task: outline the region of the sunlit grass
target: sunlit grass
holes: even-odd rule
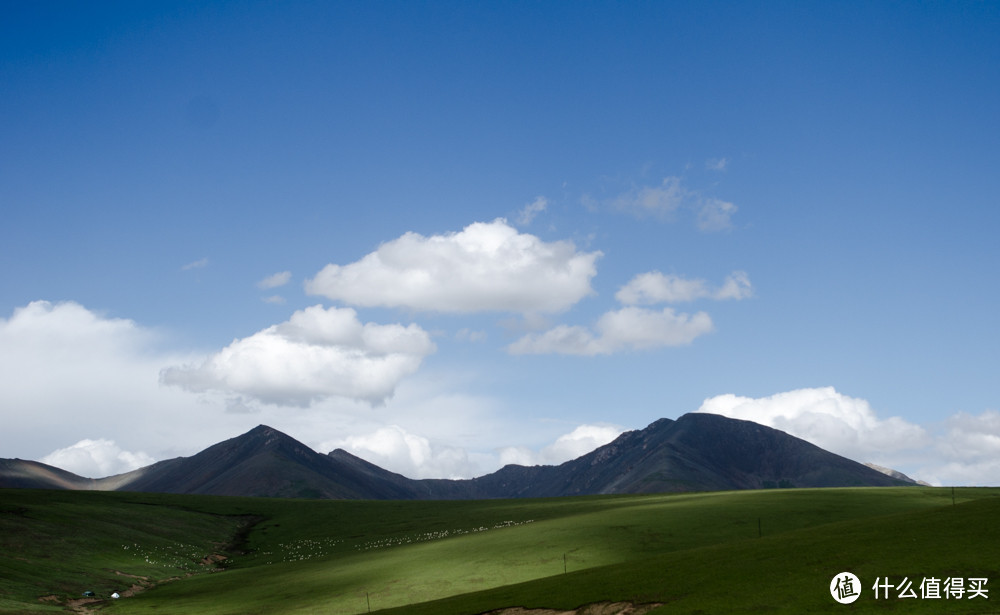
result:
[[[403,612],[474,613],[516,604],[569,608],[603,600],[665,601],[693,611],[723,612],[761,603],[769,610],[796,612],[792,605],[826,610],[833,604],[826,589],[833,574],[849,569],[870,585],[878,575],[955,574],[996,576],[997,540],[982,546],[979,526],[995,517],[999,490],[960,489],[953,508],[950,490],[926,488],[777,490],[640,496],[600,496],[530,500],[404,502],[310,501],[219,497],[7,491],[3,506],[31,514],[3,514],[1,530],[18,526],[37,541],[21,540],[25,563],[4,550],[0,565],[22,569],[0,581],[0,599],[41,607],[38,597],[54,593],[67,598],[86,588],[107,591],[123,580],[110,571],[146,576],[155,587],[133,597],[103,604],[109,614],[355,613],[397,607]],[[199,560],[198,549],[223,549],[243,520],[259,520],[245,540],[245,552],[227,551],[226,571],[211,573]],[[60,543],[72,545],[75,577],[37,566],[45,551]],[[817,585],[811,589],[791,603],[795,588]]]

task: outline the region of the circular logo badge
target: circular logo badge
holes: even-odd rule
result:
[[[854,602],[860,596],[861,588],[861,583],[857,576],[849,572],[841,572],[834,576],[830,584],[830,592],[834,600],[842,604],[849,604]]]

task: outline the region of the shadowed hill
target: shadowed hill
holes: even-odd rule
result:
[[[69,489],[93,489],[193,494],[340,499],[483,499],[623,493],[643,493],[795,487],[889,486],[911,484],[822,449],[783,432],[748,421],[692,412],[676,420],[660,419],[644,429],[626,432],[610,443],[580,457],[557,466],[506,466],[491,474],[467,480],[410,479],[377,466],[339,449],[324,456],[281,432],[262,425],[242,435],[216,444],[193,456],[163,461],[130,473],[97,480],[86,479],[44,464],[14,460],[0,460],[0,486]]]
[[[339,499],[408,499],[411,494],[376,476],[366,476],[359,473],[349,464],[318,453],[294,439],[272,428],[261,425],[243,435],[217,444],[191,457],[172,460],[129,483],[123,490],[171,493]]]

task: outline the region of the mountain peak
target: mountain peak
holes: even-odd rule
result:
[[[304,446],[292,437],[278,430],[266,425],[261,424],[247,432],[230,440],[230,442],[252,447],[267,447],[283,443]]]
[[[245,435],[268,435],[279,434],[284,435],[279,431],[269,426],[262,424],[260,424],[244,434]]]

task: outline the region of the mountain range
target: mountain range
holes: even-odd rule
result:
[[[495,472],[472,479],[411,479],[384,469],[340,449],[323,455],[277,430],[263,425],[190,456],[161,461],[125,474],[92,480],[34,461],[0,458],[0,487],[131,491],[191,494],[338,499],[467,499],[538,497],[596,494],[622,494],[797,487],[889,486],[915,484],[904,475],[893,476],[835,454],[786,433],[756,423],[704,413],[688,413],[675,420],[661,418],[641,430],[630,431],[587,454],[556,466],[508,465]]]

